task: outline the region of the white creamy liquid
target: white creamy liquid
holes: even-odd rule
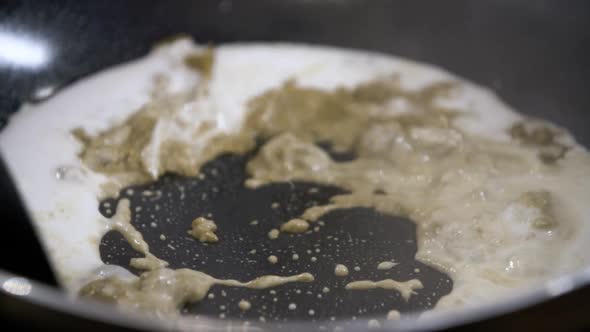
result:
[[[170,81],[168,93],[189,92],[203,80],[197,73],[183,65],[184,55],[203,49],[185,39],[156,49],[144,58],[103,71],[78,82],[39,105],[24,105],[0,134],[0,150],[39,232],[62,284],[74,293],[85,279],[102,266],[98,250],[98,240],[108,228],[108,221],[98,213],[98,202],[108,178],[85,167],[78,158],[81,145],[70,133],[77,127],[93,135],[121,122],[151,99],[158,80],[164,76]],[[455,283],[453,292],[439,302],[442,307],[482,302],[550,277],[588,265],[590,207],[586,206],[590,191],[590,158],[587,151],[570,140],[571,148],[553,171],[541,168],[516,178],[481,185],[481,190],[468,197],[458,190],[445,193],[447,201],[456,202],[457,210],[443,210],[433,216],[441,221],[427,236],[419,237],[418,259],[440,267],[450,274]],[[238,131],[247,111],[246,102],[269,89],[276,88],[293,78],[301,86],[330,90],[340,86],[350,87],[381,76],[397,74],[403,87],[412,90],[437,82],[450,80],[461,82],[461,92],[441,102],[467,114],[456,119],[455,125],[467,133],[499,142],[508,142],[507,128],[522,118],[487,90],[433,67],[390,56],[331,48],[288,44],[229,44],[215,48],[215,61],[207,97],[183,106],[182,119],[194,126],[205,121],[215,123],[213,133],[233,133]],[[518,204],[519,193],[531,190],[546,190],[551,193],[553,214],[557,220],[557,226],[549,230],[531,231],[524,220],[537,213]],[[150,145],[143,154],[151,174],[157,176],[161,168],[157,156],[159,143],[170,137],[191,142],[196,152],[206,146],[210,136],[200,137],[195,141],[180,131],[170,119],[158,122]],[[498,244],[490,251],[490,242]]]

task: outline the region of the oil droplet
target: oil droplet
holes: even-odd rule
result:
[[[272,240],[274,240],[278,238],[279,234],[280,233],[278,229],[271,229],[268,233],[268,238]]]
[[[397,263],[390,261],[384,261],[380,263],[379,263],[377,267],[378,270],[388,270],[392,268],[397,265]]]
[[[341,264],[337,264],[334,271],[335,275],[339,277],[343,277],[348,275],[349,274],[349,270],[348,269],[345,265]]]
[[[238,306],[241,310],[246,311],[250,309],[251,307],[251,303],[249,301],[245,300],[242,299],[238,304]]]

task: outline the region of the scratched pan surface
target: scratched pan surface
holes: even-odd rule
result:
[[[448,294],[452,288],[452,281],[446,274],[415,259],[417,248],[415,223],[404,218],[382,214],[370,208],[356,208],[335,210],[325,215],[304,234],[281,234],[277,240],[268,239],[267,233],[289,219],[299,216],[305,209],[314,205],[328,203],[330,197],[344,191],[338,188],[300,182],[278,183],[248,190],[244,185],[246,177],[245,164],[250,156],[224,155],[206,164],[202,171],[203,177],[186,177],[167,175],[152,183],[122,190],[120,198],[127,198],[131,200],[132,222],[143,235],[153,254],[169,262],[172,268],[189,268],[205,272],[215,277],[248,280],[264,275],[290,275],[308,272],[314,275],[316,280],[312,283],[292,283],[266,290],[256,290],[218,286],[211,288],[211,297],[183,309],[184,313],[226,318],[286,322],[293,319],[320,320],[353,320],[360,318],[380,316],[382,320],[389,310],[395,309],[403,313],[432,309],[441,296]],[[345,290],[346,283],[356,280],[375,280],[390,279],[403,281],[418,278],[425,286],[406,300],[395,290]],[[118,232],[110,232],[103,237],[100,244],[100,251],[103,262],[128,267],[129,259],[143,256],[134,251]],[[192,220],[201,216],[211,217],[218,226],[219,243],[203,244],[188,235]],[[100,211],[107,217],[113,216],[116,200],[110,199],[101,202]],[[349,275],[345,277],[334,276],[335,264],[343,264],[349,268]],[[399,264],[388,270],[377,270],[379,262],[392,260]],[[332,154],[333,159],[340,161],[353,160],[354,154]],[[243,311],[237,306],[243,298],[252,304],[251,310]],[[266,259],[271,255],[278,256],[278,263],[272,264]],[[296,308],[288,308],[292,302]]]

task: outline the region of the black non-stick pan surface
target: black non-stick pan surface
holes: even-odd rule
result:
[[[302,234],[281,234],[277,240],[270,240],[266,234],[287,220],[297,217],[307,208],[315,204],[327,204],[330,197],[343,191],[337,188],[297,182],[271,184],[253,190],[244,187],[246,156],[225,155],[209,163],[202,169],[203,179],[196,177],[164,176],[154,183],[122,190],[120,197],[130,199],[133,213],[132,222],[148,243],[153,254],[169,262],[172,268],[192,268],[219,277],[242,280],[249,280],[265,274],[290,275],[309,272],[317,279],[312,283],[291,283],[265,291],[217,286],[210,291],[216,296],[184,309],[190,313],[218,317],[286,321],[290,319],[351,319],[380,315],[384,317],[389,310],[396,309],[403,313],[431,309],[441,296],[448,294],[452,287],[452,280],[443,273],[416,260],[416,226],[410,220],[381,214],[370,208],[340,209],[327,214],[307,232]],[[344,288],[346,283],[356,280],[374,280],[391,279],[403,281],[418,278],[425,286],[407,301],[396,291],[378,289],[363,291],[351,291]],[[127,266],[131,258],[143,256],[133,250],[118,232],[110,232],[102,239],[100,247],[101,256],[105,263]],[[220,242],[205,245],[188,235],[192,219],[200,216],[208,216],[216,221]],[[109,218],[114,212],[115,201],[111,199],[102,202],[101,211]],[[334,271],[336,264],[344,264],[350,270],[347,277],[336,277]],[[377,270],[379,262],[395,260],[399,264],[389,270]],[[238,302],[243,298],[252,303],[252,309],[245,311],[239,309]],[[266,258],[272,254],[278,257],[279,263],[270,264]],[[295,309],[288,309],[291,303],[297,304]]]
[[[0,32],[40,39],[51,47],[51,57],[45,65],[35,68],[24,68],[0,61],[0,114],[4,124],[23,101],[39,101],[39,90],[48,87],[59,88],[91,72],[144,55],[155,41],[177,33],[188,33],[199,42],[262,41],[290,41],[331,45],[381,51],[435,64],[492,89],[511,105],[529,115],[540,116],[567,127],[583,145],[590,145],[589,117],[590,99],[590,3],[583,1],[539,1],[523,3],[505,0],[482,2],[456,1],[390,1],[378,0],[190,1],[5,1],[0,4]],[[155,255],[169,261],[172,268],[191,267],[219,277],[246,280],[265,274],[290,274],[308,271],[316,276],[316,282],[309,284],[290,284],[276,288],[275,292],[215,287],[211,290],[216,296],[185,308],[186,313],[258,321],[331,318],[341,320],[385,313],[391,309],[407,312],[432,308],[438,299],[452,289],[452,282],[446,274],[413,259],[417,247],[413,221],[361,208],[334,211],[323,217],[325,224],[319,231],[298,235],[283,235],[272,243],[265,237],[268,230],[297,215],[311,204],[322,204],[342,189],[309,183],[278,183],[253,190],[244,188],[246,154],[221,156],[204,167],[205,179],[167,175],[155,182],[134,188],[134,194],[123,191],[121,197],[129,198],[133,207],[142,206],[141,213],[133,215],[133,223],[144,235]],[[41,253],[5,170],[0,167],[2,184],[0,213],[4,220],[11,220],[2,233],[3,242],[11,251],[2,250],[0,267],[49,283],[55,282]],[[575,327],[588,326],[581,301],[590,293],[586,287],[544,305],[478,324],[479,328],[498,326]],[[389,278],[405,280],[418,277],[426,286],[406,302],[396,292],[377,290],[352,292],[343,290],[343,285],[349,280]],[[100,241],[100,254],[105,263],[127,266],[130,258],[138,256],[117,233],[108,233]],[[188,236],[187,229],[193,218],[210,213],[221,230],[219,243],[206,246]],[[336,263],[346,264],[351,271],[349,278],[336,278],[333,271]],[[390,270],[376,270],[377,263],[393,258],[400,264]],[[237,303],[242,298],[250,300],[254,308],[245,312],[238,310]],[[279,264],[271,265],[264,258],[272,254],[279,257]],[[352,154],[332,155],[337,161],[355,158]],[[112,213],[103,202],[97,207],[107,217]],[[25,308],[9,318],[24,317],[30,320]],[[157,191],[158,195],[149,197],[138,194],[143,190]],[[288,303],[297,303],[297,310],[288,310]],[[331,292],[323,293],[322,287],[329,287]],[[12,300],[3,298],[2,302],[10,305]],[[66,319],[54,324],[68,325]],[[71,319],[72,324],[82,324],[79,320]]]

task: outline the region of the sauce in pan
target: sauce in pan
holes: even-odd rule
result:
[[[269,244],[270,252],[250,251],[251,258],[273,266],[304,258],[321,265],[321,253],[294,247],[287,257],[271,250],[283,238],[326,232],[324,225],[338,210],[363,208],[415,222],[417,245],[416,260],[451,276],[454,288],[429,307],[451,308],[490,300],[587,264],[588,210],[586,201],[590,194],[590,155],[566,131],[542,120],[528,119],[516,113],[487,90],[431,66],[380,54],[289,44],[230,44],[208,49],[184,39],[158,46],[147,57],[97,74],[74,84],[43,104],[24,106],[0,135],[0,149],[33,216],[62,284],[71,291],[166,315],[177,314],[185,305],[203,300],[215,285],[264,289],[291,283],[322,283],[309,269],[272,275],[261,274],[242,282],[196,269],[178,268],[153,252],[132,219],[143,211],[124,197],[138,196],[156,202],[163,192],[139,188],[173,174],[203,181],[217,174],[203,171],[204,164],[228,154],[247,155],[242,164],[244,190],[255,192],[277,183],[311,183],[319,186],[307,188],[309,196],[328,188],[339,188],[322,202],[309,205],[274,226],[250,217],[244,224],[261,232],[259,240]],[[418,267],[414,278],[399,280],[383,277],[357,279],[355,273],[367,268],[385,273],[404,267],[393,252],[368,266],[340,265],[335,256],[331,274],[348,278],[341,288],[349,292],[396,291],[407,302],[423,288]],[[97,243],[105,231],[117,230],[140,255],[129,263],[139,277],[115,269],[105,272]],[[199,242],[205,251],[228,240],[215,215],[194,215],[183,231],[190,240]],[[243,313],[254,312],[255,303],[243,298],[236,307]],[[392,320],[399,318],[398,308],[382,308]],[[335,290],[321,285],[318,299]],[[271,211],[286,208],[278,202],[269,203]],[[299,308],[314,317],[318,309]],[[154,220],[149,227],[158,228],[164,221]],[[179,201],[187,195],[179,184]],[[343,238],[338,239],[340,246],[348,246]],[[163,232],[158,241],[169,241]]]

